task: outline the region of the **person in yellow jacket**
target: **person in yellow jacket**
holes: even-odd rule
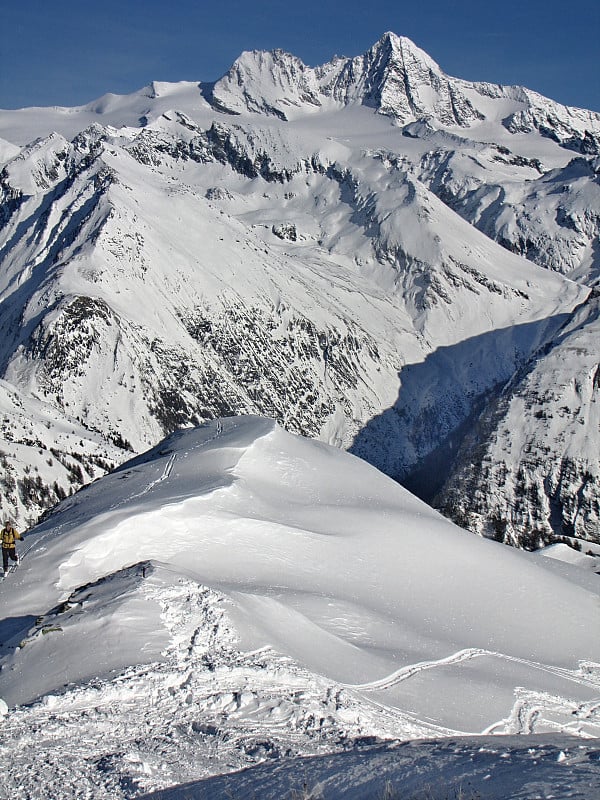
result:
[[[19,560],[16,550],[15,544],[17,539],[22,540],[22,537],[14,527],[11,520],[6,520],[4,526],[0,532],[2,547],[2,552],[4,576],[8,575],[8,570],[9,558],[18,564]]]

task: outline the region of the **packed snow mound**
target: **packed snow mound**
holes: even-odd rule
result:
[[[600,645],[589,629],[597,614],[598,579],[587,571],[503,547],[460,530],[367,463],[327,445],[286,433],[270,419],[236,416],[177,433],[65,501],[20,544],[22,564],[0,584],[0,694],[10,709],[2,733],[12,755],[0,778],[0,792],[9,795],[18,787],[34,798],[72,799],[76,785],[64,775],[67,758],[79,792],[83,786],[98,800],[130,797],[248,766],[272,757],[329,754],[365,737],[412,739],[461,733],[561,733],[597,737]],[[35,731],[52,731],[53,753],[42,762],[34,752],[47,741]]]
[[[286,433],[270,420],[249,417],[228,419],[180,433],[69,499],[27,538],[27,553],[15,583],[2,586],[4,615],[9,619],[40,618],[65,603],[75,606],[84,585],[90,611],[68,621],[77,637],[78,619],[106,624],[111,606],[108,636],[119,638],[137,618],[130,608],[145,581],[126,572],[139,563],[161,565],[152,580],[166,580],[164,571],[191,579],[227,596],[233,604],[231,614],[243,648],[271,646],[313,671],[401,706],[408,702],[403,684],[430,686],[419,702],[440,725],[467,730],[484,729],[510,712],[514,672],[533,689],[554,681],[583,686],[577,675],[580,661],[600,660],[600,645],[589,636],[589,622],[598,611],[593,575],[585,586],[572,583],[566,575],[545,571],[545,562],[472,536],[458,528],[366,463],[328,446]],[[9,656],[10,667],[2,673],[1,694],[10,702],[30,702],[58,688],[46,680],[53,670],[60,675],[73,647],[64,625],[40,686],[39,651],[29,645]],[[156,647],[147,641],[147,629],[160,630],[160,612],[148,605],[149,626],[137,621],[127,636],[131,648],[115,648],[112,660],[105,636],[91,637],[85,655],[104,671],[139,661],[141,650],[157,658],[164,643],[158,634]],[[493,696],[473,707],[456,701],[474,693],[473,676],[494,686]],[[91,676],[90,669],[77,658],[67,670],[79,679]],[[452,698],[446,696],[447,680],[455,687]]]

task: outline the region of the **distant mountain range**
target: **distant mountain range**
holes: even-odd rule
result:
[[[463,81],[448,76],[409,40],[387,32],[366,54],[311,68],[284,51],[244,53],[217,83],[154,83],[129,96],[107,95],[83,107],[0,110],[0,401],[4,442],[0,446],[1,510],[26,527],[57,500],[178,428],[220,417],[251,413],[274,418],[287,429],[351,450],[398,480],[469,529],[529,549],[559,538],[600,542],[599,292],[600,280],[600,114],[562,106],[527,89]]]

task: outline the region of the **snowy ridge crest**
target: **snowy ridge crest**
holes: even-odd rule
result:
[[[298,58],[281,50],[245,52],[234,64],[228,73],[215,84],[212,90],[212,101],[216,108],[231,113],[264,113],[286,120],[332,106],[365,105],[403,125],[419,119],[429,119],[439,126],[468,128],[487,119],[491,110],[486,100],[499,101],[506,99],[514,101],[515,110],[503,118],[503,125],[512,133],[536,131],[555,140],[565,147],[587,154],[600,154],[600,114],[561,105],[523,87],[505,87],[482,83],[472,83],[447,76],[433,59],[407,38],[388,32],[364,55],[352,58],[337,58],[316,68],[308,67]]]
[[[545,766],[529,779],[584,781],[598,751],[598,643],[589,634],[589,617],[597,607],[598,587],[564,570],[549,569],[546,559],[474,537],[459,529],[369,465],[335,448],[286,433],[270,419],[237,416],[178,433],[67,500],[26,538],[21,566],[0,588],[4,616],[0,621],[0,691],[11,711],[1,722],[3,747],[12,749],[0,775],[0,790],[8,797],[17,787],[34,798],[69,800],[82,789],[99,800],[117,800],[167,789],[181,797],[178,785],[213,777],[204,787],[211,798],[222,784],[216,776],[260,764],[289,765],[291,756],[360,756],[368,774],[369,756],[403,741],[435,737],[437,751],[472,746],[455,738],[466,733],[539,734],[528,746]],[[487,787],[504,784],[507,738],[485,739]],[[275,800],[282,796],[280,787],[264,795]],[[555,768],[541,758],[549,747]],[[534,590],[515,593],[514,584]]]

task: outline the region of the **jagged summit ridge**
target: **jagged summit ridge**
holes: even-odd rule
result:
[[[352,102],[372,106],[380,113],[403,123],[423,117],[432,117],[447,125],[467,125],[470,121],[483,118],[472,106],[470,102],[446,76],[435,61],[406,37],[399,37],[392,33],[386,33],[379,42],[365,54],[347,62],[335,81],[324,89],[335,98],[345,103]]]
[[[434,116],[444,124],[467,125],[469,121],[482,118],[459,88],[448,79],[434,60],[407,38],[388,32],[366,54],[353,58],[334,58],[331,62],[315,68],[308,67],[299,58],[281,50],[244,52],[222,79],[215,84],[212,95],[216,108],[233,113],[251,112],[272,114],[283,119],[292,118],[295,113],[313,111],[333,103],[338,105],[361,104],[374,107],[378,112],[403,123],[422,116]]]
[[[299,58],[282,50],[245,52],[213,87],[210,99],[217,109],[233,114],[264,113],[287,120],[333,106],[364,105],[402,125],[421,119],[432,120],[437,126],[467,128],[489,119],[500,123],[512,134],[535,131],[580,152],[600,153],[600,114],[559,104],[523,87],[498,85],[482,82],[472,82],[448,76],[430,56],[406,37],[387,31],[377,43],[362,55],[351,58],[335,57],[325,64],[314,68],[306,66]]]

